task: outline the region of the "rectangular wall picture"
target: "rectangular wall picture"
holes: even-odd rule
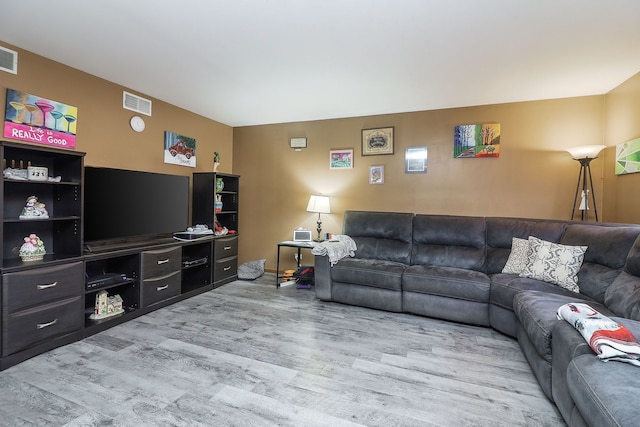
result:
[[[499,157],[500,151],[500,123],[489,123],[487,124],[480,124],[460,125],[455,127],[454,132],[454,158],[476,158]]]
[[[4,137],[29,142],[43,144],[66,149],[75,149],[76,143],[76,134],[78,115],[78,108],[73,106],[17,90],[7,89],[4,128]]]
[[[426,146],[418,146],[416,147],[410,147],[406,148],[405,157],[405,173],[409,174],[420,173],[427,173],[427,164],[428,154]]]
[[[383,184],[384,182],[384,165],[373,165],[375,166],[370,166],[369,179],[369,184]]]
[[[362,131],[362,156],[374,155],[393,154],[394,152],[394,127],[384,127],[386,128],[364,129]]]
[[[340,149],[338,150],[330,150],[330,169],[353,169],[353,149]]]
[[[164,162],[166,163],[192,167],[196,167],[196,139],[177,134],[169,131],[165,131],[164,146]]]
[[[639,138],[620,144],[616,145],[616,153],[615,174],[618,175],[640,172],[640,138]]]

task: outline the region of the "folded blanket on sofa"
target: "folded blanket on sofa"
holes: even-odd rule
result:
[[[334,265],[340,260],[348,256],[353,257],[357,248],[356,244],[352,238],[346,235],[334,235],[332,239],[327,241],[324,241],[317,245],[312,250],[312,254],[324,256],[328,256],[332,267]]]
[[[576,328],[600,359],[605,361],[612,360],[627,362],[640,367],[640,344],[631,332],[622,325],[603,315],[585,303],[569,303],[560,307],[557,312],[558,319],[563,319]]]

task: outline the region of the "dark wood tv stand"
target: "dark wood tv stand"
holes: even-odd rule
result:
[[[24,169],[29,165],[47,167],[50,177],[61,176],[58,181],[38,181],[6,176],[2,177],[4,190],[2,196],[3,226],[1,230],[0,261],[1,288],[0,301],[0,371],[36,355],[79,340],[165,306],[210,290],[237,278],[237,234],[218,237],[210,236],[191,241],[178,241],[169,236],[157,239],[113,242],[109,244],[83,244],[83,173],[85,153],[30,144],[0,141],[0,154],[6,168]],[[111,296],[118,295],[122,298],[124,311],[106,318],[92,319],[96,297],[103,290]],[[42,260],[25,262],[19,257],[16,249],[29,234],[37,234],[45,244],[46,254]],[[46,205],[50,218],[19,219],[27,197],[35,195]],[[228,223],[237,230],[237,211],[226,213]],[[224,196],[237,203],[237,186]]]

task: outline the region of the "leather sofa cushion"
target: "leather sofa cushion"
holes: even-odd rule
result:
[[[584,257],[584,262],[578,274],[578,285],[581,293],[601,303],[605,303],[605,294],[624,266],[629,252],[640,234],[640,226],[624,226],[604,223],[606,224],[569,224],[560,241],[561,244],[570,245],[584,245],[588,247]]]
[[[613,316],[614,314],[604,306],[588,298],[581,298],[576,294],[570,295],[552,294],[542,291],[525,291],[515,294],[513,302],[514,312],[520,324],[526,333],[533,347],[540,357],[550,363],[552,359],[552,349],[551,344],[553,326],[559,321],[556,314],[559,307],[570,302],[583,302],[589,305],[606,316]]]
[[[357,246],[355,257],[357,258],[392,261],[406,264],[410,264],[412,236],[413,232],[412,227],[413,213],[405,213],[374,212],[354,211],[346,211],[343,224],[343,234],[350,236],[355,242]]]
[[[606,291],[605,296],[605,302],[608,307],[619,316],[628,318],[640,321],[640,236],[629,252],[624,271],[617,277]]]
[[[490,281],[488,276],[481,272],[470,270],[448,267],[420,265],[414,265],[406,268],[403,278],[402,286],[404,292],[412,292],[446,297],[470,301],[488,303],[490,290]]]
[[[635,320],[640,321],[640,277],[635,276],[623,271],[616,279],[613,283],[607,290],[605,296],[605,303],[616,315]]]
[[[554,242],[558,242],[564,232],[566,226],[566,222],[555,221],[551,220],[530,220],[514,218],[508,218],[488,217],[486,220],[486,229],[487,257],[485,265],[485,272],[492,274],[501,272],[505,265],[509,255],[513,237],[528,239],[529,236],[537,237],[543,240]]]
[[[490,276],[491,282],[490,303],[513,311],[513,299],[516,293],[527,290],[536,290],[563,295],[575,297],[575,293],[553,284],[535,279],[522,277],[516,274],[497,273]]]
[[[345,258],[341,260],[330,269],[331,279],[336,282],[348,283],[393,290],[401,291],[402,276],[407,266],[404,264],[391,261],[351,258]]]
[[[640,234],[640,226],[621,226],[602,224],[569,224],[559,243],[566,245],[575,245],[588,246],[587,252],[585,253],[584,262],[599,264],[614,269],[620,269],[624,266],[627,256],[635,241]]]
[[[411,265],[430,265],[461,268],[480,271],[483,267],[485,258],[485,219],[481,217],[473,217],[438,215],[416,215],[413,220],[413,241],[411,261]]]
[[[640,418],[640,394],[638,390],[640,386],[640,377],[638,373],[638,367],[620,362],[603,362],[594,355],[584,354],[573,359],[568,366],[566,379],[570,395],[582,416],[590,425],[599,426],[628,426],[637,425]],[[640,332],[640,327],[636,332]]]

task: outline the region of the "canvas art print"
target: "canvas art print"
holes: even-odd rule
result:
[[[454,158],[476,158],[499,157],[500,153],[500,123],[490,123],[488,124],[482,124],[460,125],[455,127],[454,134]]]
[[[330,169],[353,169],[353,149],[344,149],[342,150],[330,150]]]
[[[76,145],[76,132],[78,113],[77,107],[72,106],[12,89],[7,89],[4,130],[4,137],[17,140],[48,145],[61,148],[74,149]]]
[[[167,163],[191,167],[196,167],[196,140],[192,138],[176,134],[176,133],[165,131],[164,150],[164,162]]]
[[[616,153],[615,174],[620,175],[640,172],[640,138],[639,138],[620,144],[616,145]]]

